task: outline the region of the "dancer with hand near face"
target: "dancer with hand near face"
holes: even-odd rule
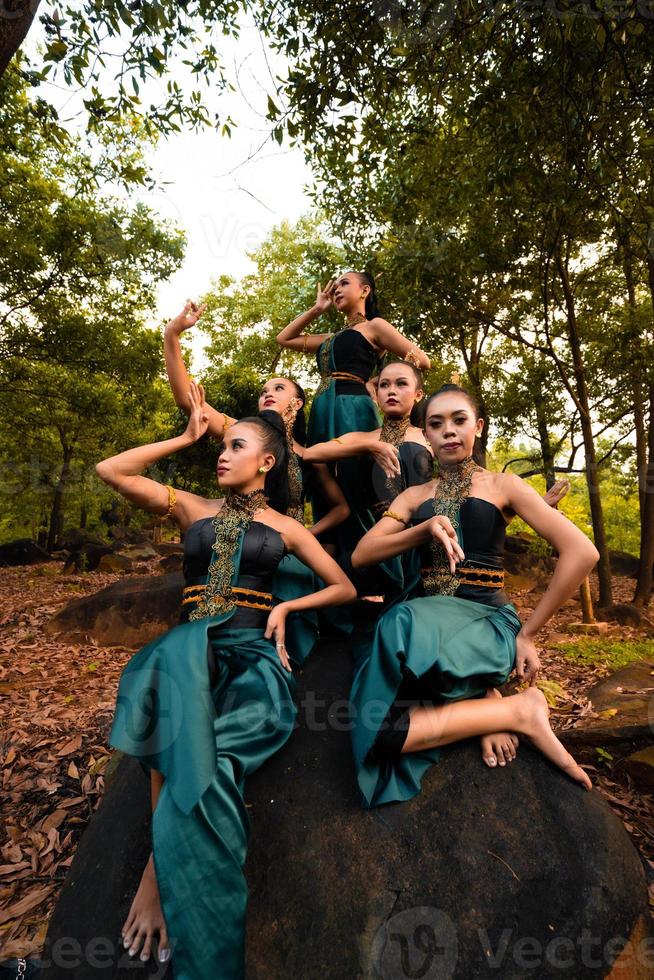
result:
[[[281,346],[317,357],[321,380],[310,411],[307,445],[312,446],[347,434],[378,430],[379,426],[378,414],[368,384],[381,368],[383,354],[388,351],[421,369],[430,368],[428,356],[379,315],[374,279],[370,273],[350,271],[329,282],[323,290],[319,285],[314,307],[294,319],[276,338]],[[360,479],[360,460],[348,457],[339,468],[338,480],[352,511],[351,517],[336,531],[340,551],[347,542],[350,550],[372,522]],[[334,334],[307,332],[307,327],[333,306],[346,318],[345,326]],[[324,514],[325,504],[318,493],[312,499],[315,520]]]
[[[309,465],[302,463],[306,438],[306,424],[304,412],[306,397],[302,387],[289,378],[277,377],[268,380],[262,386],[258,402],[258,411],[268,410],[278,412],[284,423],[289,450],[287,504],[281,509],[303,523],[306,487],[315,485],[325,503],[324,511],[310,530],[316,536],[327,535],[349,517],[350,509],[337,483],[325,465]],[[190,380],[182,355],[180,344],[181,334],[195,325],[206,309],[206,305],[199,305],[188,299],[181,313],[167,323],[164,334],[164,354],[169,381],[177,406],[188,414],[189,409],[187,396]],[[235,419],[207,404],[208,433],[216,439],[221,440],[225,432]],[[271,501],[277,506],[280,501]]]
[[[556,737],[549,726],[547,701],[535,685],[541,665],[534,641],[539,630],[577,588],[598,559],[597,551],[587,537],[516,475],[489,472],[472,460],[473,445],[483,426],[476,403],[468,393],[456,385],[446,385],[427,401],[425,430],[439,467],[436,479],[398,495],[377,525],[359,542],[352,557],[354,569],[390,559],[412,548],[420,554],[421,574],[412,598],[393,605],[379,618],[371,644],[355,675],[351,694],[356,722],[352,738],[358,781],[365,807],[409,798],[419,792],[422,775],[440,757],[440,747],[474,736],[481,736],[483,760],[490,766],[510,762],[515,756],[515,735],[525,735],[554,763],[588,790],[590,781]],[[557,566],[547,590],[524,625],[504,594],[502,561],[507,523],[517,514],[558,551]],[[530,681],[527,691],[503,698],[497,690],[515,670],[519,679]],[[387,708],[384,718],[373,725],[368,705]]]
[[[160,961],[165,961],[173,949],[175,980],[220,976],[224,980],[242,980],[244,973],[244,943],[247,888],[243,873],[249,824],[243,792],[244,781],[290,738],[296,717],[294,667],[303,663],[308,650],[290,644],[291,621],[297,614],[353,600],[355,591],[343,572],[302,524],[273,510],[266,500],[287,483],[287,441],[279,414],[271,412],[233,422],[226,431],[218,459],[217,478],[225,497],[208,499],[141,477],[142,470],[195,442],[208,430],[209,416],[201,387],[189,384],[189,424],[182,436],[127,451],[96,465],[101,479],[144,510],[172,518],[184,533],[184,622],[136,653],[122,672],[109,744],[137,758],[151,771],[153,851],[121,934],[130,954],[148,961],[156,944]],[[277,578],[286,551],[294,555],[326,584],[320,591],[276,604]]]

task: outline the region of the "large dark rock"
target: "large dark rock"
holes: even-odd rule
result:
[[[248,922],[248,979],[259,980],[403,980],[409,977],[513,980],[610,976],[622,941],[651,936],[642,864],[622,825],[596,792],[587,793],[523,744],[516,762],[506,769],[488,770],[481,761],[476,742],[452,746],[425,779],[423,792],[410,803],[363,811],[357,797],[343,699],[348,687],[349,667],[346,651],[331,644],[316,655],[300,681],[300,726],[286,747],[249,780],[246,795],[253,826],[247,868],[251,894]],[[136,761],[125,757],[79,847],[50,924],[46,952],[51,956],[55,943],[65,937],[79,950],[114,949],[114,968],[94,967],[84,952],[74,969],[49,968],[44,980],[92,980],[94,976],[121,979],[158,970],[119,960],[117,940],[148,852],[147,781]],[[654,967],[645,963],[612,975],[633,980],[653,976]],[[210,980],[220,980],[220,964]]]
[[[118,645],[137,649],[178,623],[184,579],[181,573],[173,573],[160,576],[147,575],[126,577],[90,596],[75,600],[69,603],[46,624],[46,632],[50,634],[64,633],[75,638],[91,637],[103,645]]]
[[[14,566],[31,565],[50,561],[51,557],[47,551],[39,545],[30,539],[20,539],[1,545],[0,546],[0,567],[9,566]]]

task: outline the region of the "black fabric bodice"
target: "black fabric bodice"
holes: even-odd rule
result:
[[[331,354],[335,371],[351,373],[361,378],[363,382],[368,381],[379,369],[381,365],[381,359],[372,345],[359,330],[349,328],[335,335],[332,341]],[[336,380],[336,394],[367,394],[364,385],[357,382],[345,380]]]
[[[502,569],[507,524],[500,510],[493,504],[481,498],[470,496],[464,500],[459,513],[459,532],[460,540],[465,556],[464,566],[469,565],[497,569]],[[456,591],[455,596],[497,606],[503,605],[509,602],[504,590],[462,584]],[[433,499],[429,499],[422,504],[415,513],[412,520],[413,525],[418,524],[435,516]],[[421,567],[425,568],[432,565],[431,546],[427,544],[421,548]]]
[[[286,553],[283,537],[276,530],[258,521],[252,521],[244,536],[239,572],[236,584],[240,587],[267,593],[271,593],[273,576]],[[205,583],[211,557],[215,534],[212,516],[195,521],[187,530],[184,539],[183,571],[186,585],[196,585]],[[258,627],[266,621],[268,613],[264,611],[238,606],[230,620],[230,627],[245,628]],[[183,606],[181,620],[187,621],[189,609]]]
[[[402,443],[398,446],[401,473],[396,477],[388,478],[376,462],[372,461],[370,476],[373,496],[372,507],[378,519],[389,506],[394,498],[406,489],[410,487],[424,484],[432,478],[433,458],[425,446],[419,443],[407,441]]]

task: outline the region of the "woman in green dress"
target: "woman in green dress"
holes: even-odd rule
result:
[[[423,774],[440,756],[441,747],[472,736],[482,737],[482,756],[488,766],[503,765],[514,758],[518,735],[527,736],[548,758],[589,790],[590,780],[551,731],[546,699],[534,685],[541,665],[534,641],[539,629],[575,591],[598,559],[597,550],[584,534],[516,475],[490,472],[473,462],[473,448],[484,422],[472,397],[457,385],[446,385],[427,402],[425,430],[440,470],[431,482],[408,489],[397,498],[376,526],[359,542],[352,559],[355,568],[382,562],[413,548],[420,552],[421,575],[410,600],[396,603],[379,618],[372,642],[355,675],[351,695],[354,711],[353,747],[359,787],[366,807],[410,798],[419,792]],[[550,585],[528,620],[523,625],[503,592],[502,555],[507,524],[516,514],[553,545],[559,556]],[[518,678],[531,682],[527,691],[501,698],[498,690],[515,668]]]
[[[383,423],[374,430],[346,433],[329,441],[309,446],[305,452],[305,458],[312,462],[336,464],[336,479],[344,460],[359,457],[359,479],[368,503],[368,510],[352,516],[359,521],[359,538],[377,520],[395,497],[408,487],[423,484],[431,479],[433,464],[432,451],[421,426],[419,408],[424,396],[424,385],[421,371],[409,362],[395,361],[384,365],[377,379],[376,396]],[[398,556],[371,569],[366,568],[360,578],[350,574],[352,545],[346,551],[338,554],[339,561],[362,595],[384,595],[387,599],[398,596],[403,589],[407,556]]]
[[[349,517],[350,509],[340,488],[326,465],[305,463],[306,423],[304,408],[306,400],[305,392],[297,382],[288,378],[274,377],[262,384],[258,402],[258,409],[278,412],[284,423],[288,444],[288,504],[283,510],[304,524],[304,501],[309,487],[316,487],[325,503],[324,512],[309,530],[314,536],[327,535]],[[180,344],[181,335],[197,323],[206,307],[188,299],[182,311],[167,323],[164,333],[164,354],[169,381],[177,406],[189,414],[188,394],[190,379],[182,355]],[[207,404],[208,433],[219,441],[235,419]],[[271,505],[280,510],[279,501],[271,500]]]
[[[380,369],[383,355],[388,351],[422,369],[431,367],[428,356],[379,315],[374,279],[368,272],[351,271],[328,283],[324,289],[318,286],[315,305],[291,322],[276,338],[281,346],[317,357],[321,380],[312,404],[309,420],[307,445],[312,446],[352,432],[373,431],[379,429],[379,420],[373,396],[374,390],[370,382]],[[360,478],[361,460],[348,457],[339,468],[338,481],[351,508],[351,517],[336,529],[335,535],[340,550],[353,549],[364,530],[372,526]],[[333,306],[346,317],[345,326],[334,334],[306,332],[309,325]],[[315,521],[323,516],[325,504],[319,492],[312,496]]]
[[[217,479],[226,496],[210,500],[142,477],[141,471],[172,453],[195,443],[208,429],[208,417],[202,389],[190,383],[190,421],[183,436],[136,448],[99,463],[96,470],[103,480],[146,511],[171,516],[185,534],[185,587],[183,606],[186,621],[137,652],[121,674],[110,744],[138,758],[151,774],[153,850],[121,933],[131,955],[148,961],[156,944],[161,962],[173,952],[175,980],[199,980],[204,977],[241,980],[244,974],[244,935],[247,892],[243,869],[247,846],[248,820],[243,794],[244,780],[290,738],[296,714],[294,666],[303,663],[302,629],[297,644],[292,642],[294,618],[316,609],[353,600],[355,592],[342,570],[301,523],[268,507],[267,499],[286,478],[286,440],[277,413],[240,420],[228,427],[218,460]],[[326,585],[321,591],[275,605],[279,570],[286,551],[300,558]]]

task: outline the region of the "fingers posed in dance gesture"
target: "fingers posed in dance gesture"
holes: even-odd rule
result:
[[[458,542],[456,532],[449,519],[445,516],[437,515],[429,520],[429,530],[433,539],[439,541],[449,561],[450,571],[453,575],[456,573],[456,565],[465,560],[465,555]]]
[[[324,289],[318,281],[317,285],[317,289],[315,306],[321,314],[325,312],[332,306],[336,282],[333,278],[326,285]]]
[[[264,635],[266,639],[274,639],[277,654],[283,666],[287,671],[292,672],[292,669],[289,657],[285,644],[285,636],[286,610],[284,604],[282,603],[273,608],[268,618],[266,629]]]
[[[383,471],[386,477],[390,478],[400,476],[401,470],[399,455],[399,448],[389,443],[379,441],[371,445],[370,451],[375,461]]]
[[[188,400],[190,407],[189,419],[185,434],[195,442],[199,440],[207,431],[209,423],[204,389],[202,385],[198,384],[191,379],[188,396]]]
[[[540,671],[541,663],[539,655],[533,640],[521,631],[516,638],[516,675],[522,681],[528,681],[530,686],[534,686]]]
[[[168,322],[165,331],[179,335],[196,324],[206,309],[206,304],[198,304],[188,298],[183,309],[179,314]]]

